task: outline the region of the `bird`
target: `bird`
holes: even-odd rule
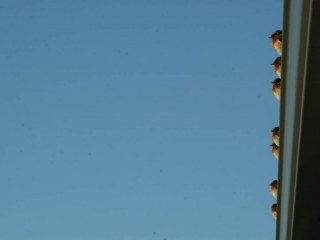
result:
[[[280,83],[281,79],[280,78],[276,78],[273,82],[272,80],[272,91],[275,97],[278,101],[280,101],[280,97],[281,89]]]
[[[278,146],[274,143],[273,142],[270,146],[272,147],[272,153],[277,160],[279,159],[279,146]]]
[[[278,191],[278,182],[279,181],[276,180],[272,181],[270,185],[270,189],[272,196],[276,199],[277,199]]]
[[[272,46],[275,51],[281,56],[282,54],[282,30],[278,30],[274,32],[273,32],[271,36],[269,37],[271,40]]]
[[[279,132],[280,128],[278,127],[276,127],[272,129],[272,139],[273,143],[275,143],[278,147],[279,145]]]
[[[277,205],[278,204],[274,203],[271,208],[271,213],[274,218],[277,219]]]
[[[281,78],[281,56],[277,58],[276,58],[272,64],[270,64],[274,66],[274,71],[279,78]]]

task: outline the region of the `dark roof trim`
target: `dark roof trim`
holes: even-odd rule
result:
[[[282,66],[281,98],[280,111],[280,143],[281,149],[279,161],[279,189],[278,200],[279,210],[277,223],[276,240],[291,240],[293,230],[295,198],[296,194],[296,185],[300,143],[303,108],[306,70],[308,53],[309,32],[311,20],[310,19],[312,7],[312,1],[294,0],[284,0],[283,31],[283,43]]]

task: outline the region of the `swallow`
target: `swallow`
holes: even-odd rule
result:
[[[270,64],[274,66],[274,71],[279,78],[281,78],[281,56],[277,58],[276,58],[272,64]]]
[[[275,97],[279,102],[280,100],[280,95],[281,91],[280,80],[281,82],[280,78],[276,78],[272,83],[272,91]]]
[[[276,31],[269,37],[271,40],[273,49],[281,56],[282,54],[282,30],[278,30]]]
[[[276,203],[272,205],[271,209],[271,213],[274,218],[277,219],[277,204]]]
[[[279,159],[279,146],[278,146],[274,143],[273,142],[270,146],[272,147],[272,153],[277,160]]]
[[[276,127],[272,129],[272,139],[273,143],[275,143],[278,147],[279,145],[279,127]]]
[[[278,189],[278,182],[279,181],[276,180],[272,181],[270,185],[270,189],[272,196],[276,199],[277,199]]]

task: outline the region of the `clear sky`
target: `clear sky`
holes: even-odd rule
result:
[[[0,58],[0,107],[1,111],[0,126],[1,133],[0,142],[0,239],[9,240],[247,240],[269,240],[275,238],[275,222],[270,213],[270,207],[275,202],[269,191],[269,183],[277,177],[277,162],[271,154],[271,129],[278,124],[279,104],[272,95],[271,83],[276,77],[270,65],[277,56],[271,47],[269,35],[282,26],[282,1],[150,0],[2,0],[0,4],[1,53]]]

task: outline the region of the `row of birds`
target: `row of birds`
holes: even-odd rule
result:
[[[272,64],[274,67],[274,72],[279,77],[275,79],[272,83],[272,90],[273,94],[278,101],[280,101],[281,83],[281,66],[282,44],[282,31],[280,30],[276,30],[270,37],[273,49],[277,52],[280,56],[276,58]],[[272,153],[274,157],[278,160],[279,158],[279,131],[279,127],[275,127],[272,131],[272,144],[270,145],[272,148]],[[273,180],[270,185],[270,189],[272,196],[276,199],[277,199],[278,193],[278,180]],[[277,203],[274,203],[271,208],[271,212],[273,217],[276,219],[277,217]]]

